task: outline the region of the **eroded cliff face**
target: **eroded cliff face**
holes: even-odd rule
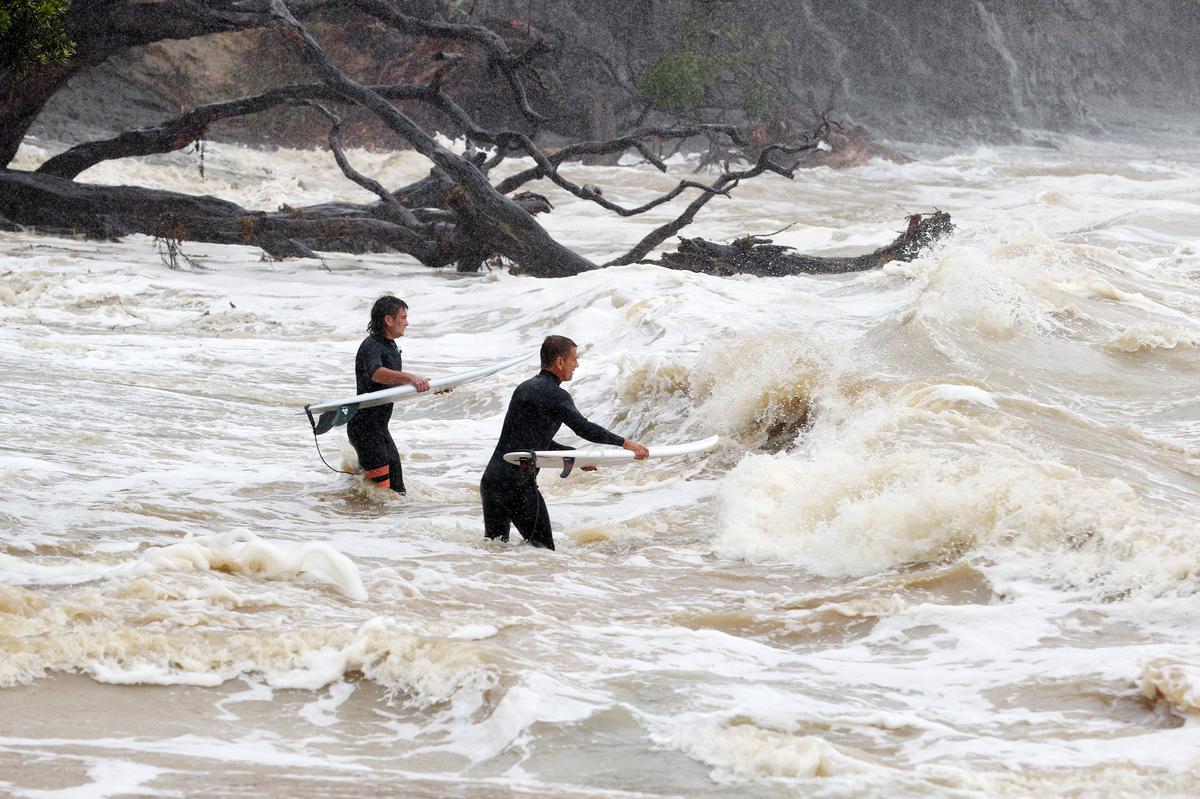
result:
[[[839,117],[868,126],[878,137],[916,141],[1011,140],[1041,129],[1097,134],[1129,130],[1129,125],[1169,126],[1186,118],[1200,99],[1200,61],[1193,57],[1200,34],[1200,4],[1192,0],[1148,0],[1134,4],[1105,0],[929,0],[901,3],[876,0],[755,0],[735,4],[742,29],[785,38],[790,44],[785,81],[792,98],[811,94],[832,105]],[[690,0],[476,0],[472,15],[516,43],[544,34],[560,44],[555,70],[543,70],[543,85],[531,84],[533,104],[552,118],[551,131],[574,137],[606,137],[629,125],[641,110],[632,82],[662,53],[678,46]],[[68,141],[152,123],[182,108],[258,91],[274,83],[313,79],[274,32],[257,31],[157,44],[130,53],[76,79],[50,103],[33,133]],[[379,83],[420,81],[432,71],[431,55],[446,44],[403,37],[372,22],[334,20],[316,25],[316,31],[337,62],[362,81]],[[325,122],[309,111],[288,109],[221,124],[210,135],[264,144],[305,145],[323,141]],[[477,61],[460,69],[458,99],[487,125],[521,128],[502,84]],[[394,147],[393,136],[364,115],[351,115],[347,138],[352,143]],[[426,125],[445,130],[446,121],[420,107],[406,108]]]
[[[1122,122],[1158,122],[1187,113],[1200,98],[1200,59],[1195,58],[1200,37],[1200,3],[1190,0],[1148,0],[1134,4],[1115,0],[840,0],[753,0],[732,4],[742,28],[783,35],[791,44],[789,86],[793,95],[815,94],[823,105],[829,99],[838,112],[886,137],[917,140],[962,138],[1010,139],[1035,128],[1098,132]],[[639,2],[529,2],[525,0],[491,0],[475,7],[498,18],[532,8],[556,26],[576,31],[613,63],[637,72],[679,41],[681,9],[689,7],[687,0],[643,0]],[[580,68],[572,80],[585,84],[589,77]],[[620,94],[610,93],[610,103],[620,105]]]
[[[832,86],[836,103],[864,123],[897,137],[924,138],[943,130],[953,135],[1008,138],[1027,128],[1098,131],[1130,119],[1184,113],[1200,96],[1200,63],[1193,57],[1200,28],[1200,4],[1186,0],[1155,0],[1134,4],[1104,0],[1026,0],[1019,2],[964,0],[895,4],[853,0],[835,4],[807,0],[779,5],[795,6],[792,33],[803,45],[799,83]]]

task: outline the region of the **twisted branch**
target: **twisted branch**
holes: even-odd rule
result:
[[[624,255],[605,263],[604,266],[622,265],[639,262],[653,249],[693,221],[696,214],[713,197],[719,194],[726,196],[742,180],[755,177],[767,171],[792,179],[801,161],[797,160],[788,168],[774,163],[770,158],[776,151],[791,154],[813,151],[817,146],[817,142],[812,142],[794,147],[772,145],[762,149],[754,166],[744,171],[727,171],[717,178],[707,192],[696,198],[676,219],[661,226],[650,233]]]

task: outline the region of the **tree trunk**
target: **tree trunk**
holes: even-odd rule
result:
[[[549,235],[524,208],[491,185],[486,176],[472,161],[450,152],[376,91],[350,78],[337,68],[304,28],[300,25],[281,0],[271,0],[272,13],[290,32],[294,32],[305,55],[316,68],[327,85],[370,110],[398,135],[447,174],[462,191],[470,205],[470,224],[479,231],[481,237],[494,243],[499,253],[519,263],[528,274],[539,277],[559,277],[572,275],[595,268],[594,264],[563,246]]]
[[[84,65],[72,59],[72,63],[65,65],[54,64],[43,67],[19,81],[13,79],[12,75],[5,70],[0,70],[0,166],[7,166],[15,156],[28,130],[47,101]]]
[[[371,215],[369,208],[334,204],[319,212],[291,209],[279,212],[253,211],[211,196],[197,196],[138,187],[83,184],[56,177],[2,169],[0,173],[0,216],[47,231],[82,235],[93,238],[113,238],[136,233],[182,242],[190,241],[257,246],[277,256],[301,255],[314,256],[312,250],[367,251],[385,247],[409,254],[430,266],[443,266],[455,260],[449,249],[406,228]]]

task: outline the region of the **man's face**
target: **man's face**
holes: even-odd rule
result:
[[[390,339],[395,339],[404,335],[404,332],[408,325],[407,313],[407,309],[401,308],[393,315],[386,315],[384,318],[386,336]]]
[[[559,365],[558,370],[558,375],[563,382],[568,381],[572,379],[575,370],[578,364],[578,358],[577,349],[572,347],[569,352],[565,357],[560,357],[557,361]]]

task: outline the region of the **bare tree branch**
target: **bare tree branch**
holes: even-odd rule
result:
[[[643,213],[671,200],[688,188],[696,188],[703,192],[712,191],[708,186],[691,181],[682,181],[670,192],[636,208],[626,208],[603,198],[601,194],[568,180],[558,172],[556,161],[549,157],[524,134],[510,131],[494,132],[482,128],[453,100],[440,91],[431,100],[468,131],[468,135],[476,141],[497,145],[501,152],[518,149],[532,158],[537,166],[523,174],[527,179],[518,182],[511,178],[501,183],[496,190],[505,194],[533,178],[546,178],[578,198],[592,202],[621,216],[631,216]],[[631,136],[609,142],[597,143],[597,149],[602,144],[606,152],[617,152],[640,145],[640,140]],[[737,136],[736,130],[729,126],[704,126],[710,130]],[[672,135],[681,135],[678,131]]]
[[[392,26],[395,30],[413,35],[472,42],[485,48],[490,53],[490,63],[500,70],[508,84],[518,107],[523,115],[532,122],[539,124],[547,121],[544,117],[533,110],[517,71],[531,56],[530,51],[518,57],[513,55],[504,40],[497,34],[484,26],[424,20],[400,12],[385,0],[356,0],[355,6]]]
[[[719,194],[726,195],[742,180],[756,177],[767,170],[791,179],[799,162],[794,163],[789,167],[778,166],[770,158],[775,152],[796,153],[816,150],[817,142],[794,147],[786,147],[782,145],[774,145],[764,148],[760,153],[755,165],[749,170],[735,172],[727,171],[715,180],[708,192],[699,196],[674,220],[661,226],[649,234],[624,255],[605,263],[604,266],[623,265],[638,262],[664,241],[692,222],[699,211],[711,198]]]
[[[613,154],[643,147],[646,139],[654,138],[662,140],[680,140],[708,133],[727,135],[735,144],[748,145],[735,125],[697,125],[684,128],[643,128],[635,130],[613,139],[601,141],[585,141],[569,145],[548,156],[547,161],[554,167],[585,155],[602,155]],[[540,164],[511,176],[498,184],[497,189],[503,193],[508,193],[529,181],[539,179],[545,175],[545,168]],[[647,158],[661,171],[666,172],[666,166],[660,161]]]
[[[421,224],[410,210],[400,203],[393,194],[376,181],[363,175],[352,167],[340,144],[341,119],[318,103],[309,101],[309,105],[317,110],[331,122],[331,129],[329,135],[329,145],[337,163],[343,172],[351,181],[375,194],[382,200],[387,216],[392,217],[392,221],[410,228],[420,228]]]
[[[210,125],[214,122],[267,111],[282,105],[299,104],[309,100],[345,102],[346,97],[322,83],[282,85],[260,94],[200,106],[154,127],[125,132],[116,137],[77,145],[49,159],[38,168],[37,172],[72,178],[98,163],[108,160],[164,153],[181,149],[206,135]],[[436,105],[437,82],[421,85],[396,85],[370,86],[371,90],[390,100],[419,101]],[[446,73],[459,63],[456,54],[446,54],[448,63],[434,74],[433,81],[441,81]]]
[[[291,14],[283,0],[270,0],[272,13],[330,87],[365,106],[402,138],[446,172],[471,200],[471,211],[487,220],[502,235],[497,241],[508,251],[504,253],[519,262],[532,273],[547,276],[562,276],[592,269],[595,265],[558,243],[519,205],[495,190],[475,165],[443,148],[427,133],[375,91],[349,78],[336,67],[299,21]]]
[[[169,152],[180,149],[205,136],[209,125],[215,121],[260,112],[282,105],[310,99],[338,99],[332,91],[320,84],[303,84],[278,87],[262,94],[201,106],[154,127],[125,132],[112,139],[83,143],[49,159],[36,170],[40,173],[72,178],[101,161]]]

